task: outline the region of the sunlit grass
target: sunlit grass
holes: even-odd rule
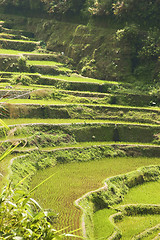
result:
[[[160,181],[151,182],[142,184],[134,187],[130,189],[128,193],[125,195],[123,201],[118,205],[133,204],[160,204],[159,191],[160,193]],[[126,217],[120,222],[115,224],[122,230],[123,234],[122,240],[123,239],[131,239],[136,233],[136,235],[143,231],[147,228],[150,228],[159,223],[158,220],[160,221],[160,216],[158,219],[158,215],[145,215],[143,216],[138,216]],[[103,222],[107,221],[106,216],[108,216],[111,210],[107,209],[103,210],[99,211],[94,214],[96,216],[95,221],[95,228],[100,228],[100,226],[99,222],[103,224]],[[105,227],[104,230],[103,234],[100,232],[101,235],[98,235],[98,237],[105,237]],[[106,222],[106,230],[107,232],[110,225]],[[115,204],[115,208],[119,207]],[[148,237],[147,239],[153,239],[149,237]]]
[[[130,189],[130,191],[124,197],[124,199],[121,204],[136,204],[140,203],[145,204],[160,204],[160,198],[158,193],[160,193],[160,181],[156,181],[158,182],[151,182],[142,184]]]
[[[37,52],[36,51],[32,52],[19,51],[10,49],[1,49],[0,47],[0,54],[15,54],[13,55],[22,54],[32,54],[30,53],[37,54],[42,54]]]
[[[102,210],[95,212],[93,216],[94,224],[94,235],[95,239],[108,239],[109,236],[113,233],[114,229],[114,227],[109,220],[110,215],[111,215],[117,212],[116,211],[111,209],[106,209]]]
[[[160,220],[160,216],[158,215],[146,215],[142,216],[132,216],[126,217],[121,221],[116,224],[122,232],[122,238],[120,239],[125,240],[130,239],[134,236],[139,234],[145,230],[145,229],[150,228],[158,224],[159,224]]]
[[[37,41],[29,40],[20,40],[10,39],[6,39],[0,38],[0,41],[10,42],[14,42],[17,43],[15,42],[28,43],[37,43]]]
[[[60,104],[64,105],[66,104],[70,104],[65,101],[51,100],[53,99],[45,100],[41,100],[25,99],[7,99],[4,101],[11,103],[23,103],[36,104],[34,103],[38,104],[42,104],[46,105],[51,104]],[[148,110],[160,110],[160,108],[158,107],[154,108],[156,107],[137,107],[123,106],[119,105],[103,104],[99,104],[99,106],[104,106],[114,108],[125,109],[123,108],[127,109],[131,109]],[[96,106],[96,104],[80,103],[76,103],[76,105],[78,104],[83,105],[87,105]],[[72,105],[75,105],[73,102]]]
[[[156,230],[152,233],[145,237],[145,240],[157,240],[159,239],[154,237],[158,237],[160,232],[159,228],[158,230]]]
[[[50,66],[54,66],[58,65],[59,66],[63,66],[63,64],[58,62],[52,61],[40,61],[28,60],[27,63],[31,65],[43,65]]]
[[[46,119],[36,118],[38,119],[32,118],[20,118],[16,119],[5,119],[5,123],[9,125],[22,124],[42,123],[55,124],[74,123],[85,123],[83,124],[90,123],[102,123],[119,124],[136,125],[153,126],[158,126],[155,124],[151,124],[134,122],[134,123],[122,121],[118,121],[102,120],[97,119],[93,120],[89,119]]]
[[[49,168],[45,170],[37,172],[37,173],[33,178],[31,185],[31,188],[35,186],[44,179],[54,173],[56,173],[55,178],[54,178],[46,183],[37,190],[34,195],[34,198],[40,202],[44,208],[53,208],[59,215],[57,227],[61,228],[65,226],[69,226],[72,225],[72,229],[76,229],[79,227],[79,223],[80,211],[74,207],[73,202],[87,192],[94,190],[102,186],[102,181],[108,177],[132,171],[142,166],[151,165],[149,164],[155,165],[159,164],[159,158],[109,158],[99,161],[95,161],[79,163],[73,163],[58,165],[53,168]]]
[[[108,81],[96,79],[84,77],[79,75],[71,74],[70,78],[69,76],[60,75],[54,76],[54,78],[67,81],[74,82],[84,82],[95,83],[104,84],[104,83],[116,85],[120,83],[112,81]],[[47,77],[52,77],[51,75],[47,75]]]

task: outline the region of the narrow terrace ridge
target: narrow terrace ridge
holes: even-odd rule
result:
[[[53,54],[49,53],[48,54],[46,53],[33,53],[35,52],[28,53],[21,51],[17,51],[17,53],[9,53],[9,49],[7,54],[6,51],[8,49],[4,49],[4,54],[2,49],[0,49],[0,58],[12,58],[10,59],[19,58],[21,56],[23,56],[27,58],[28,60],[35,61],[57,61],[57,65],[61,60],[63,63],[64,59],[65,58],[61,55],[63,54],[57,53],[51,53]]]
[[[80,126],[83,125],[102,125],[107,124],[115,126],[122,125],[135,126],[154,127],[160,128],[159,124],[154,123],[156,124],[134,122],[118,121],[109,120],[101,119],[94,120],[86,119],[45,119],[40,119],[24,118],[21,118],[17,119],[5,119],[6,124],[10,127],[23,126],[21,127],[32,126],[41,126],[39,127],[46,126],[71,126],[75,124]],[[3,128],[3,126],[0,126],[0,128]]]
[[[4,33],[2,33],[4,32],[0,33],[0,39],[4,39],[17,40],[29,40],[29,38],[22,35],[16,35]]]
[[[159,116],[160,114],[160,107],[136,107],[116,105],[106,104],[97,104],[79,103],[73,103],[60,101],[52,100],[40,100],[26,99],[23,103],[19,102],[21,100],[17,99],[18,100],[14,99],[15,100],[10,99],[6,99],[5,102],[1,102],[1,105],[5,105],[6,103],[10,103],[17,106],[24,105],[28,106],[32,105],[33,107],[36,106],[40,106],[44,107],[47,105],[51,107],[53,106],[57,107],[62,106],[60,107],[64,107],[67,105],[73,106],[73,105],[77,106],[81,105],[87,107],[96,109],[100,108],[101,110],[104,109],[112,110],[114,109],[118,111],[119,110],[121,110],[125,112],[131,111],[140,112],[140,111],[144,112],[148,112],[157,113]]]
[[[41,148],[37,147],[23,148],[18,148],[13,151],[13,153],[23,154],[26,153],[30,153],[30,151],[38,151],[42,153],[48,152],[48,153],[60,151],[64,151],[81,150],[85,149],[83,150],[89,149],[93,147],[93,148],[112,147],[116,149],[123,150],[125,151],[128,157],[131,156],[135,155],[134,154],[138,157],[138,156],[142,156],[144,157],[148,155],[148,154],[158,157],[160,153],[160,146],[155,145],[145,144],[135,143],[137,144],[131,143],[133,144],[127,143],[106,143],[98,144],[94,143],[96,144],[86,144],[83,146],[78,146],[78,144],[74,146],[66,146],[64,147],[62,146],[50,148]]]
[[[0,43],[2,48],[16,50],[24,51],[28,51],[30,52],[34,51],[36,47],[40,45],[40,43],[35,41],[19,40],[2,39],[1,40],[0,38]]]
[[[23,31],[25,30],[12,29],[4,28],[3,25],[0,29],[1,29],[1,32],[8,34],[19,35],[26,36],[24,37],[34,38],[34,33],[33,32]]]

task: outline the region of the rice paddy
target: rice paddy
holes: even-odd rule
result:
[[[47,119],[35,118],[18,118],[7,119],[6,117],[5,122],[7,125],[24,124],[40,123],[57,124],[64,124],[66,123],[71,124],[85,123],[83,124],[90,123],[101,123],[120,124],[133,125],[148,126],[148,123],[144,123],[134,122],[133,123],[124,121],[112,121],[108,119],[107,120],[103,119],[94,119],[96,120],[88,119],[62,119],[64,118],[55,119],[45,118]],[[157,126],[157,124],[149,124],[149,126]]]
[[[149,204],[147,203],[154,204],[160,204],[160,199],[158,193],[157,195],[158,191],[160,194],[160,181],[155,181],[157,182],[153,182],[145,183],[141,185],[139,185],[131,189],[130,190],[128,194],[126,195],[125,196],[121,204]]]
[[[138,216],[126,217],[121,221],[116,224],[122,232],[122,240],[133,239],[131,238],[135,236],[142,232],[146,229],[150,228],[158,224],[159,224],[160,218],[160,216],[158,215],[146,215],[142,216]],[[144,238],[145,240],[147,239],[145,238]],[[153,239],[152,237],[151,239]]]
[[[56,173],[54,178],[46,183],[42,186],[35,192],[33,196],[37,201],[41,203],[44,208],[53,208],[56,213],[58,213],[58,221],[55,226],[60,229],[61,227],[71,226],[72,229],[78,229],[80,226],[79,217],[80,219],[81,212],[74,207],[74,201],[80,197],[87,192],[94,190],[102,186],[102,181],[107,178],[115,175],[128,172],[136,169],[142,166],[153,164],[159,164],[159,158],[110,158],[99,161],[94,161],[82,163],[72,163],[68,164],[58,165],[53,168],[46,169],[45,171],[39,171],[33,178],[31,184],[31,189],[47,177],[54,173]],[[45,191],[45,195],[41,194]]]
[[[63,66],[63,64],[58,62],[52,61],[35,61],[31,60],[29,61],[28,59],[27,63],[31,65],[36,65],[51,66],[57,66],[55,65],[59,66]]]

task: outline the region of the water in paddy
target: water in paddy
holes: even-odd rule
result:
[[[32,188],[51,175],[55,173],[54,177],[45,183],[40,187],[36,191],[33,196],[41,205],[44,209],[49,208],[54,210],[58,214],[58,218],[56,223],[54,227],[57,229],[61,229],[67,226],[69,227],[67,231],[80,228],[80,219],[81,213],[79,209],[74,206],[74,201],[80,197],[84,194],[88,192],[96,189],[102,186],[102,181],[107,178],[114,175],[126,173],[137,169],[142,166],[153,165],[159,165],[160,159],[158,158],[128,158],[108,158],[97,161],[84,162],[78,163],[69,163],[60,165],[37,172],[34,176],[31,183],[31,188]]]

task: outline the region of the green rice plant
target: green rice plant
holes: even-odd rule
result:
[[[141,203],[146,204],[150,203],[151,204],[159,204],[160,202],[158,192],[160,192],[160,181],[154,181],[156,182],[151,182],[142,184],[130,189],[130,190],[127,195],[125,195],[123,200],[121,204],[139,204]]]
[[[40,65],[53,66],[57,66],[55,65],[59,66],[63,66],[63,64],[58,62],[52,61],[41,61],[29,60],[28,59],[27,64],[32,65]]]
[[[14,55],[26,53],[24,54],[31,54],[31,52],[20,51],[9,49],[0,49],[0,54],[14,54]],[[40,54],[41,53],[35,52],[32,53]]]
[[[105,210],[101,210],[96,212],[95,213],[93,217],[93,220],[95,224],[94,231],[94,235],[95,239],[104,239],[104,238],[106,239],[112,234],[114,230],[114,226],[113,225],[109,220],[109,216],[115,213],[116,213],[116,211],[112,209],[103,209]]]
[[[55,212],[59,214],[57,223],[55,225],[56,228],[59,229],[63,226],[63,227],[71,225],[71,229],[75,229],[79,228],[80,224],[80,219],[81,213],[73,204],[73,202],[87,192],[97,189],[102,186],[102,182],[105,178],[119,174],[123,172],[124,173],[134,170],[141,166],[146,166],[150,164],[159,164],[159,158],[131,158],[107,158],[106,159],[88,162],[71,163],[58,165],[54,167],[41,170],[36,173],[33,177],[31,183],[31,188],[37,185],[37,183],[42,181],[48,176],[56,172],[57,172],[56,177],[53,181],[49,181],[47,182],[34,192],[34,198],[40,201],[44,208],[52,208]],[[45,191],[45,195],[41,194]]]
[[[136,125],[140,125],[145,126],[147,125],[151,127],[152,126],[156,126],[156,124],[141,123],[137,122],[132,122],[134,123],[123,121],[113,121],[106,119],[108,120],[97,119],[93,120],[93,119],[60,119],[48,119],[30,118],[24,118],[12,119],[8,119],[6,118],[5,120],[6,124],[11,125],[20,124],[24,124],[41,123],[57,124],[70,123],[72,124],[77,123],[81,123],[85,124],[90,123],[106,123],[121,124]]]
[[[107,81],[101,80],[90,78],[84,77],[79,75],[73,74],[69,75],[71,76],[59,75],[55,76],[47,75],[43,75],[46,77],[53,77],[57,79],[68,81],[73,82],[86,82],[97,83],[102,84],[106,83],[116,85],[120,84],[117,82]]]
[[[160,108],[158,107],[155,108],[151,107],[146,108],[142,107],[133,107],[123,106],[123,107],[120,105],[113,105],[115,106],[108,104],[102,104],[98,106],[100,106],[111,107],[109,108],[119,110],[123,109],[130,110],[134,109],[136,110],[145,111],[145,110],[151,113],[152,113],[153,109],[154,110],[160,111]],[[6,99],[6,101],[12,103],[12,102],[15,103],[20,103],[24,101],[27,103],[33,103],[33,100],[31,99],[13,99],[15,100],[10,99]],[[45,104],[49,103],[49,102],[44,100],[42,101],[38,101],[39,104]],[[92,104],[84,103],[82,104],[85,105],[96,106],[96,104]],[[52,100],[51,99],[50,104],[51,104],[56,102],[56,101]],[[63,101],[59,101],[60,102],[62,103],[60,104],[64,104],[66,103],[63,99]],[[140,113],[141,112],[136,112],[136,118]],[[131,115],[129,111],[130,116],[131,118]],[[57,104],[58,102],[57,100],[57,102]]]
[[[36,43],[36,41],[31,40],[33,41],[29,40],[21,40],[7,39],[8,40],[5,39],[6,42],[13,42],[17,43],[15,42],[26,43]],[[2,38],[0,38],[0,41],[4,41],[4,39]]]
[[[128,239],[132,239],[132,237],[144,231],[145,229],[150,228],[158,224],[159,222],[159,215],[144,215],[142,216],[133,216],[135,217],[128,216],[124,218],[123,219],[123,220],[115,224],[119,227],[118,228],[122,231],[122,238],[120,239],[124,240]]]

